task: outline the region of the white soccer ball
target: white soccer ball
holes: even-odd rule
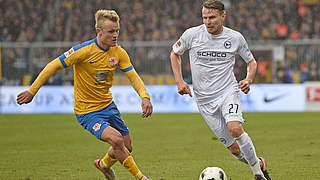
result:
[[[225,173],[221,168],[217,167],[208,167],[206,168],[202,171],[200,175],[199,180],[227,180],[227,177]]]

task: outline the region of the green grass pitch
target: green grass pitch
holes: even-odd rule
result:
[[[107,144],[99,141],[80,126],[73,114],[38,114],[6,115],[0,114],[0,180],[94,180],[104,179],[102,175],[92,164],[95,159],[104,156],[108,148]],[[221,143],[214,136],[199,114],[153,114],[151,118],[141,119],[140,114],[122,114],[123,118],[126,122],[131,132],[133,147],[133,155],[142,172],[154,180],[197,180],[202,169],[208,166],[217,166],[224,169],[229,179],[236,180],[248,180],[253,179],[249,166],[234,159]],[[319,163],[320,159],[320,113],[243,113],[247,121],[243,126],[254,142],[258,156],[263,156],[267,161],[270,174],[273,180],[313,180],[320,179]],[[126,180],[135,179],[117,162],[114,168],[120,180]]]

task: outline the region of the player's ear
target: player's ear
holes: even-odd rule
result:
[[[102,31],[101,28],[96,28],[96,31],[97,35]]]
[[[225,10],[222,15],[223,17],[224,20],[226,16],[226,14]]]

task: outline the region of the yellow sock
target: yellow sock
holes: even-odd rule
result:
[[[103,159],[101,159],[101,163],[102,167],[107,169],[108,168],[109,168],[117,162],[117,159],[112,159],[114,158],[110,157],[108,153],[107,153]]]
[[[135,176],[137,180],[139,180],[143,178],[144,176],[138,168],[132,156],[128,156],[123,162],[123,166],[134,176]]]

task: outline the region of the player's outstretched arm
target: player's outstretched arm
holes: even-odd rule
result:
[[[29,89],[30,90],[24,91],[17,96],[17,102],[20,106],[22,104],[26,104],[32,101],[33,98],[43,84],[58,70],[63,68],[62,64],[61,64],[59,59],[57,58],[46,65],[46,66],[41,72],[36,79],[32,84]]]
[[[152,105],[150,101],[150,97],[147,92],[145,86],[143,82],[137,73],[133,68],[131,71],[125,72],[133,87],[139,95],[141,97],[142,101],[141,108],[142,106],[142,116],[143,118],[147,117],[151,115],[153,111],[153,109]]]
[[[190,97],[192,97],[192,96],[189,85],[183,80],[181,66],[181,59],[180,55],[177,54],[172,51],[171,52],[170,57],[171,60],[171,64],[174,75],[175,80],[177,85],[178,91],[179,94],[181,95],[185,94],[189,94]]]
[[[250,61],[247,65],[247,77],[244,79],[240,81],[238,85],[241,90],[246,94],[250,91],[250,84],[252,84],[256,73],[257,65],[256,60],[254,59]]]

